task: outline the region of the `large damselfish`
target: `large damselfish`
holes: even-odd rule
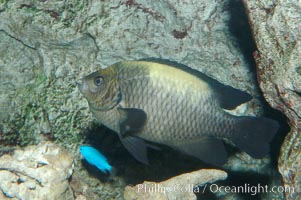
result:
[[[247,93],[222,84],[215,80],[199,72],[177,63],[164,60],[145,59],[136,61],[125,61],[114,64],[104,69],[99,70],[85,77],[79,85],[79,89],[88,101],[92,113],[104,125],[118,133],[120,140],[128,151],[138,160],[144,163],[148,163],[147,154],[147,147],[155,147],[149,142],[167,145],[186,154],[196,157],[205,162],[216,165],[223,165],[227,160],[227,156],[222,139],[232,142],[239,148],[255,158],[261,158],[269,152],[269,144],[278,129],[278,122],[262,117],[234,116],[224,111],[224,109],[232,109],[245,102],[251,100],[251,96]]]

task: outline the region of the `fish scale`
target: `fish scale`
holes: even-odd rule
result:
[[[226,113],[219,117],[217,116],[201,117],[201,116],[205,109],[207,116],[210,113],[215,113],[210,111],[213,107],[209,102],[209,98],[204,97],[203,93],[189,92],[196,96],[195,99],[200,99],[191,106],[191,102],[185,101],[185,97],[191,94],[187,94],[177,95],[171,91],[167,91],[163,89],[162,85],[165,84],[164,80],[160,80],[160,77],[149,81],[144,77],[140,75],[140,78],[133,79],[129,85],[125,84],[121,86],[121,92],[124,97],[124,104],[128,107],[132,107],[145,110],[149,119],[143,131],[138,135],[141,137],[154,142],[163,143],[171,143],[180,141],[182,136],[188,139],[194,139],[203,135],[209,135],[216,132],[217,127],[214,123],[213,117],[220,121],[222,126],[222,118],[224,120]],[[149,95],[153,93],[157,95],[149,100]],[[204,105],[202,111],[198,105]],[[191,123],[186,123],[183,121],[188,121]],[[220,134],[225,134],[222,130]],[[203,123],[199,122],[204,119]],[[189,87],[185,89],[189,91]],[[159,112],[153,112],[154,110]],[[196,119],[194,120],[188,120],[190,119]]]
[[[147,147],[156,148],[147,142],[152,142],[167,145],[186,154],[196,157],[206,162],[217,165],[224,164],[227,160],[227,156],[222,139],[228,140],[255,158],[261,158],[269,152],[269,144],[278,129],[278,123],[273,120],[262,117],[234,116],[224,111],[224,109],[232,109],[241,104],[251,100],[251,96],[247,93],[225,85],[201,73],[176,63],[156,60],[144,60],[140,61],[125,61],[114,64],[104,69],[99,70],[85,77],[79,87],[80,91],[88,100],[90,109],[95,117],[106,126],[116,132],[126,149],[138,160],[144,163],[148,163],[147,156]]]

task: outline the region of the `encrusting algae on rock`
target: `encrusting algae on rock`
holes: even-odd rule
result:
[[[163,144],[208,163],[215,165],[221,165],[227,162],[227,154],[222,139],[230,141],[254,158],[261,158],[269,152],[269,144],[278,129],[278,122],[262,117],[233,116],[222,109],[233,109],[237,106],[250,100],[251,96],[247,93],[222,84],[215,80],[201,73],[179,64],[171,61],[154,59],[144,59],[144,60],[120,62],[86,76],[78,86],[82,94],[87,98],[90,109],[96,118],[107,127],[117,132],[120,139],[127,150],[138,160],[143,163],[148,163],[147,148],[158,148],[153,144],[147,142]]]

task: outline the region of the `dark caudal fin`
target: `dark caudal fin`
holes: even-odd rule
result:
[[[235,134],[233,136],[232,140],[236,146],[247,153],[251,156],[255,158],[261,158],[268,154],[270,150],[270,143],[276,133],[277,133],[279,126],[278,122],[274,121],[274,120],[262,117],[239,117],[236,126]]]

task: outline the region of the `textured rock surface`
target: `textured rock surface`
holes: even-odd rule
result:
[[[91,124],[92,118],[86,101],[80,94],[76,85],[76,81],[100,67],[104,67],[121,60],[149,57],[160,57],[177,61],[204,72],[222,82],[247,91],[256,98],[252,101],[240,107],[236,113],[251,115],[261,113],[261,106],[257,99],[258,95],[252,73],[229,29],[230,11],[229,2],[221,0],[156,1],[140,0],[106,0],[102,1],[72,0],[35,1],[31,0],[5,0],[0,2],[0,145],[19,144],[38,143],[45,136],[75,150],[76,145],[82,142],[84,133]],[[239,170],[251,170],[268,174],[263,168],[268,163],[268,159],[255,160],[244,154],[238,154],[224,167]],[[89,185],[90,179],[86,176],[87,181],[78,186],[76,191],[79,197],[84,189],[88,194],[87,186],[94,187],[94,194],[90,196],[84,194],[88,199],[98,199],[108,195],[120,195],[121,188],[110,188],[111,184],[106,184],[108,193],[115,189],[115,193],[108,194],[103,192],[104,185],[98,180]],[[78,175],[73,181],[83,180],[82,176]],[[3,150],[1,146],[0,155]]]
[[[2,134],[2,140],[8,141],[12,139],[22,144],[38,142],[40,133],[51,135],[65,143],[70,144],[80,140],[80,134],[84,128],[88,127],[92,119],[87,107],[87,103],[80,95],[76,86],[76,81],[100,66],[104,67],[121,60],[128,59],[137,59],[147,57],[160,57],[181,62],[206,73],[225,83],[247,91],[256,96],[255,84],[246,62],[228,28],[229,16],[228,2],[219,0],[211,1],[149,1],[144,0],[124,1],[117,0],[111,1],[76,1],[72,0],[62,1],[45,1],[12,0],[0,2],[0,7],[0,77],[2,81],[0,88],[1,96],[0,101],[1,109],[0,122]],[[239,112],[253,114],[260,110],[258,101],[254,100],[247,107],[243,106]]]
[[[161,200],[176,199],[180,199],[195,200],[197,199],[194,193],[202,192],[197,190],[198,189],[193,187],[202,186],[208,183],[212,183],[219,180],[223,180],[227,178],[227,173],[219,170],[207,169],[203,169],[201,170],[192,172],[180,175],[159,183],[153,182],[148,182],[146,181],[142,183],[135,186],[126,186],[124,193],[124,197],[126,200],[141,199],[157,199]]]
[[[284,184],[286,186],[294,187],[295,192],[285,192],[286,199],[301,199],[301,58],[301,2],[297,0],[289,1],[269,1],[265,0],[255,1],[250,1],[244,0],[248,12],[255,40],[259,51],[254,54],[256,60],[258,71],[258,78],[260,85],[265,97],[272,107],[281,111],[287,116],[291,129],[286,137],[281,149],[281,154],[278,161],[279,169],[282,175]]]
[[[98,173],[99,176],[94,176],[86,170],[82,165],[80,169],[76,167],[75,168],[70,184],[73,191],[74,196],[78,199],[96,200],[103,199],[123,199],[123,189],[126,184],[123,178],[117,177],[113,179],[112,177],[108,177]]]
[[[73,193],[69,185],[68,178],[71,176],[73,168],[73,158],[66,150],[52,143],[46,142],[48,143],[42,143],[37,146],[29,146],[24,149],[15,150],[12,155],[6,154],[0,157],[0,199],[11,199],[34,200],[47,199],[51,200],[60,199],[73,200]]]

